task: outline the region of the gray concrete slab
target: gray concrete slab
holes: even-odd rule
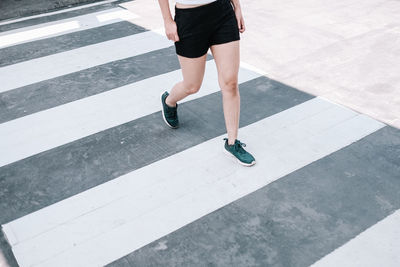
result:
[[[306,267],[345,243],[360,233],[400,208],[400,168],[399,164],[400,146],[400,130],[387,126],[358,141],[304,167],[190,224],[108,265],[113,266],[281,266]]]
[[[146,29],[129,22],[124,21],[122,22],[118,22],[103,26],[81,31],[66,34],[58,36],[39,40],[12,46],[0,49],[0,67],[6,66],[33,59],[82,47],[135,34],[146,31]]]
[[[0,21],[6,21],[23,17],[26,17],[41,14],[47,12],[57,11],[72,7],[81,6],[103,1],[104,0],[60,0],[56,1],[46,0],[38,1],[16,0],[2,0],[0,3]],[[104,5],[100,5],[96,7],[91,7],[85,11],[87,12],[91,12],[94,10],[100,10],[119,3],[126,2],[126,0],[120,0],[113,3],[105,3]],[[0,27],[0,31],[3,31],[5,28]]]
[[[3,267],[18,267],[18,264],[12,252],[12,250],[4,235],[3,230],[2,232],[0,228],[0,266]]]
[[[29,85],[12,90],[0,93],[0,123],[8,121],[40,111],[76,100],[93,95],[108,91],[124,85],[139,81],[147,78],[175,70],[180,68],[178,60],[176,56],[174,46],[162,49],[101,65],[78,72],[73,73]],[[212,56],[208,56],[208,60],[212,59]],[[160,61],[160,57],[166,59]],[[29,94],[29,98],[25,97]]]
[[[21,18],[19,18],[23,20],[16,19],[12,19],[4,20],[0,20],[0,22],[4,22],[4,24],[0,25],[0,32],[8,31],[24,27],[35,25],[42,23],[50,22],[73,17],[90,13],[94,12],[108,9],[115,6],[116,3],[119,3],[119,1],[114,3],[109,3],[93,6],[87,7],[83,7],[79,9],[73,10],[68,11],[51,15],[46,15],[38,17],[34,17],[32,18],[24,16]],[[12,12],[18,12],[18,8],[13,11],[11,6],[8,5],[12,5],[13,1],[9,0],[6,4],[2,2],[4,6],[4,10],[8,9]],[[29,4],[24,8],[28,9],[30,8]],[[49,1],[45,1],[44,4],[51,2]],[[37,13],[42,13],[46,11],[41,11]],[[30,2],[34,4],[38,2]],[[17,17],[19,15],[15,14]]]

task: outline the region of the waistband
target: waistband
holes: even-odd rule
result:
[[[179,12],[180,13],[188,13],[200,11],[214,8],[220,6],[224,3],[229,1],[231,0],[216,0],[216,1],[195,7],[185,8],[177,8],[175,4],[175,13]]]

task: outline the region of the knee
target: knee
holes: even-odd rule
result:
[[[186,93],[189,94],[194,94],[198,92],[201,86],[201,84],[195,83],[185,83],[184,81],[184,88]]]
[[[220,80],[220,84],[222,91],[223,94],[227,94],[234,95],[238,94],[238,81],[237,77],[232,77],[232,78]]]

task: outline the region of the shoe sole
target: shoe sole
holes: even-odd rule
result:
[[[223,152],[228,155],[230,156],[240,164],[244,166],[245,166],[249,167],[255,165],[253,164],[257,164],[256,163],[255,159],[252,163],[246,163],[242,162],[238,159],[231,153],[224,148],[226,147],[223,147]]]
[[[162,97],[165,92],[163,92],[160,94],[160,98],[162,105],[162,116],[164,121],[170,128],[175,129],[179,127],[180,126],[175,126],[175,127],[169,124],[165,118],[164,110],[163,101]]]

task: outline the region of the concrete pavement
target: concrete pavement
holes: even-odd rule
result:
[[[7,20],[17,19],[22,18],[29,16],[33,16],[41,14],[47,12],[52,12],[85,4],[90,4],[98,2],[102,2],[104,5],[104,2],[115,2],[117,1],[109,0],[102,1],[94,0],[68,0],[52,1],[48,0],[36,1],[7,0],[6,0],[0,1],[0,22]]]
[[[384,65],[392,59],[371,45],[398,38],[390,12],[397,9],[395,2],[365,2],[322,4],[311,1],[300,4],[290,1],[264,3],[243,1],[247,30],[241,37],[241,64],[239,75],[241,106],[239,138],[256,157],[258,163],[249,169],[241,166],[221,152],[226,132],[214,58],[208,54],[205,75],[201,90],[180,102],[179,112],[181,127],[176,130],[168,129],[161,117],[159,94],[181,79],[180,68],[172,42],[166,39],[157,2],[136,1],[117,5],[97,5],[95,9],[82,8],[0,25],[0,152],[0,266],[11,266],[336,266],[395,266],[399,265],[400,177],[400,130],[370,114],[392,114],[393,106],[375,101],[376,105],[367,109],[367,99],[371,94],[380,95],[373,73],[388,73],[380,83],[390,83],[397,63],[393,61],[390,69],[377,64],[372,67],[363,63],[379,58]],[[337,96],[353,96],[366,85],[371,86],[362,101],[354,97],[342,97],[352,103],[343,105],[334,101]],[[396,58],[396,48],[389,43],[385,52]],[[396,93],[388,91],[391,101],[396,101]],[[365,113],[354,110],[357,105],[366,109]],[[388,12],[380,18],[375,11]],[[362,81],[356,74],[370,77]],[[352,26],[356,17],[360,27]],[[268,19],[271,27],[262,27]],[[316,87],[321,95],[312,93]]]
[[[330,100],[348,107],[400,129],[400,77],[398,73],[400,69],[400,28],[399,21],[400,5],[398,1],[378,0],[322,1],[314,0],[298,1],[292,0],[270,1],[240,0],[247,30],[241,35],[241,57],[243,61],[261,69],[270,77],[313,95],[322,96]],[[154,28],[162,26],[162,17],[153,15],[159,12],[158,2],[138,0],[122,4],[141,16],[136,22],[145,27]],[[172,13],[174,2],[170,0]]]

